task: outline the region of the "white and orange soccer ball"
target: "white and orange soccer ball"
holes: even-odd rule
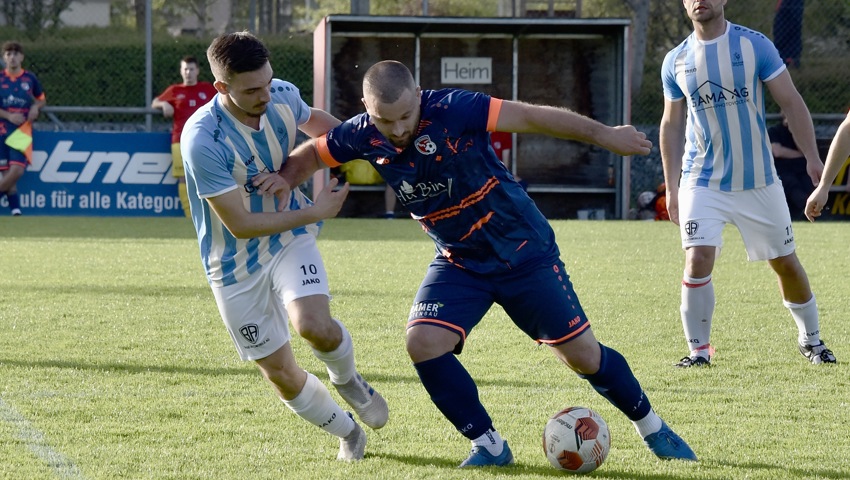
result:
[[[610,449],[610,433],[606,422],[593,410],[583,407],[568,407],[557,413],[548,420],[543,432],[543,447],[545,454],[551,465],[557,469],[577,473],[588,473],[599,467],[605,461]]]

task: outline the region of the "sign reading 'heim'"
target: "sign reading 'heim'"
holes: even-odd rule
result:
[[[492,58],[488,57],[443,57],[441,60],[441,84],[492,84]]]

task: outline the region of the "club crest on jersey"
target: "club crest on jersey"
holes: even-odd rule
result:
[[[257,324],[249,324],[242,326],[239,330],[241,334],[245,339],[255,345],[259,336],[259,330]]]
[[[430,139],[429,135],[423,135],[414,141],[416,150],[420,153],[424,155],[430,155],[436,153],[437,147],[435,143]]]

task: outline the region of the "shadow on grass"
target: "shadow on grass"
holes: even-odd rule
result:
[[[245,367],[230,367],[216,368],[152,365],[112,362],[97,363],[58,359],[52,360],[32,360],[10,359],[0,357],[0,367],[6,366],[28,368],[52,368],[78,370],[127,372],[135,374],[142,373],[160,373],[211,376],[240,375],[253,377],[259,375],[259,371],[252,362],[244,362]],[[363,373],[368,381],[378,386],[389,383],[403,385],[420,384],[419,379],[411,366],[409,374],[399,374]],[[499,380],[480,380],[476,382],[479,387],[493,386],[509,388],[531,388],[540,386],[540,382],[507,382]],[[323,371],[312,372],[323,379]],[[564,390],[570,389],[575,386],[564,385]]]
[[[0,238],[38,238],[61,239],[90,238],[113,239],[197,239],[191,220],[181,217],[99,217],[25,216],[20,217],[0,217]],[[432,243],[423,233],[419,223],[411,219],[396,219],[391,221],[383,219],[332,218],[325,221],[319,238],[338,241],[355,240],[418,241]]]
[[[215,368],[147,365],[124,363],[89,363],[66,360],[14,360],[0,358],[0,366],[20,367],[30,369],[36,368],[81,370],[111,372],[124,372],[133,374],[148,373],[159,373],[213,376],[224,376],[233,375],[257,377],[261,374],[252,364],[246,363],[244,368],[233,368],[229,367]]]
[[[197,239],[191,220],[181,217],[74,217],[26,216],[20,217],[0,218],[0,238],[44,238],[63,239],[84,238],[129,239]]]
[[[159,286],[143,286],[122,284],[118,285],[91,285],[87,284],[77,285],[57,285],[27,286],[27,292],[44,292],[45,298],[54,297],[58,295],[89,296],[96,296],[100,298],[111,295],[116,295],[134,297],[150,297],[201,298],[212,297],[209,286],[205,284],[196,287],[174,286],[163,285]]]
[[[532,475],[537,477],[566,478],[592,478],[597,475],[607,478],[617,478],[635,480],[634,472],[625,472],[617,471],[614,464],[605,464],[593,473],[577,476],[573,476],[550,467],[536,465],[532,466],[518,462],[510,466],[502,467],[476,467],[470,470],[497,474],[501,477],[521,476],[525,477]],[[419,467],[432,467],[457,471],[458,466],[464,457],[465,452],[458,452],[457,457],[445,458],[410,455],[400,455],[387,453],[369,452],[366,456],[395,461],[404,464]],[[643,475],[639,478],[646,480],[692,480],[695,475],[654,474],[656,475]],[[435,471],[435,477],[439,475]]]

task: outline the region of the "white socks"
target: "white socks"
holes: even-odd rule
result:
[[[338,324],[342,332],[342,341],[338,347],[333,351],[329,352],[322,352],[312,348],[313,354],[320,360],[325,363],[331,382],[337,385],[344,384],[350,380],[356,371],[353,350],[353,345],[350,334],[342,323],[335,319],[331,319]]]
[[[709,359],[711,325],[715,306],[715,294],[711,275],[703,278],[692,278],[685,275],[682,280],[680,313],[685,336],[691,355],[699,355]]]
[[[660,430],[662,426],[662,421],[658,415],[651,409],[650,412],[642,419],[632,422],[641,438],[645,438],[647,436]]]
[[[496,430],[491,428],[482,435],[472,441],[472,445],[485,448],[490,454],[497,456],[501,454],[504,448],[504,442],[500,435]]]
[[[812,295],[811,299],[803,304],[796,304],[783,300],[784,307],[788,308],[798,328],[798,341],[800,345],[817,345],[820,343],[819,330],[819,316],[815,297]]]
[[[288,407],[303,419],[329,433],[341,438],[351,433],[355,425],[351,418],[332,398],[326,387],[313,375],[308,372],[306,382],[301,392],[292,400],[282,400]]]

